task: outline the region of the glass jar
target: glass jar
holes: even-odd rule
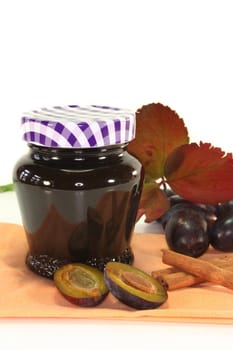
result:
[[[135,114],[129,111],[115,108],[96,106],[69,106],[63,107],[44,108],[26,113],[22,119],[23,139],[28,143],[29,149],[28,153],[18,160],[13,173],[13,180],[29,248],[26,258],[26,262],[30,269],[42,276],[51,278],[58,267],[70,262],[82,262],[103,269],[107,261],[119,261],[131,264],[133,260],[133,254],[130,244],[135,224],[137,211],[143,183],[143,170],[139,161],[127,152],[127,145],[135,136]]]

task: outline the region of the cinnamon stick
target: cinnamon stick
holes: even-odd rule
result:
[[[182,271],[186,272],[199,278],[199,280],[208,281],[218,285],[221,285],[230,289],[233,289],[233,271],[228,270],[224,268],[214,265],[213,263],[206,260],[195,258],[175,252],[171,250],[163,250],[162,261],[166,264],[174,266]]]
[[[226,255],[222,255],[219,257],[211,257],[211,258],[208,256],[203,259],[206,260],[214,264],[215,265],[222,267],[227,266],[233,266],[233,256]],[[182,271],[174,266],[169,266],[171,267],[167,267],[152,271],[153,277],[157,278],[156,277],[161,275],[165,275],[177,272],[181,272]]]
[[[188,287],[202,283],[207,281],[204,278],[195,276],[191,274],[184,272],[179,272],[156,276],[155,278],[169,291],[178,289]],[[228,270],[233,271],[233,266],[229,266],[227,267],[223,267]],[[152,277],[154,277],[153,275],[152,273]]]
[[[169,275],[173,273],[179,272],[180,270],[174,267],[170,267],[161,269],[158,270],[152,271],[151,276],[152,274],[152,277],[156,278],[162,275]]]
[[[181,271],[174,267],[165,268],[151,272],[152,277],[156,279],[168,290],[173,290],[190,286],[205,282],[206,281],[204,278],[195,276],[189,273]],[[226,256],[219,258],[209,259],[209,262],[217,266],[226,268],[227,269],[233,271],[233,257]]]
[[[194,276],[194,275],[183,272],[179,272],[157,276],[156,279],[165,289],[169,291],[178,289],[192,286],[206,281],[201,277]]]

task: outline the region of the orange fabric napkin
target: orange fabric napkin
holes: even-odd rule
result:
[[[105,319],[131,321],[135,320],[146,321],[163,321],[209,323],[218,323],[233,324],[233,291],[220,286],[212,285],[208,283],[204,283],[200,285],[169,292],[167,302],[155,310],[135,310],[119,302],[110,293],[101,305],[91,308],[82,308],[74,305],[65,300],[60,294],[54,285],[53,281],[37,276],[28,269],[25,264],[25,257],[27,250],[27,245],[25,235],[22,227],[18,225],[5,223],[0,225],[0,317],[26,317],[49,318],[54,317],[58,318]],[[166,247],[166,243],[162,234],[134,234],[132,244],[135,255],[135,260],[134,265],[149,273],[153,270],[164,267],[161,261],[161,256],[160,249]]]

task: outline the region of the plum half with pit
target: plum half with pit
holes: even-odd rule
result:
[[[156,280],[148,274],[135,267],[125,264],[117,262],[110,262],[106,264],[104,272],[106,283],[111,293],[119,300],[125,304],[132,307],[136,309],[153,309],[158,307],[166,301],[168,296],[166,291],[162,285]]]
[[[105,281],[103,272],[94,267],[79,263],[74,263],[65,265],[56,271],[54,275],[54,281],[56,286],[62,295],[70,302],[77,305],[86,307],[95,306],[103,301],[107,295],[109,291]]]

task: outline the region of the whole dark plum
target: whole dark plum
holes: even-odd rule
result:
[[[210,219],[210,220],[215,219],[216,219],[217,211],[217,209],[215,205],[211,205],[199,203],[192,202],[183,198],[180,196],[176,194],[173,195],[169,197],[170,207],[174,207],[173,206],[178,204],[186,206],[186,204],[199,208],[203,210],[206,216],[207,220]]]
[[[209,226],[209,223],[212,219],[212,217],[215,221],[215,216],[213,217],[213,215],[209,213],[209,212],[206,207],[201,205],[186,201],[181,201],[183,202],[176,202],[178,203],[172,205],[157,221],[165,228],[166,225],[168,221],[177,211],[181,211],[185,210],[189,211],[191,209],[197,211],[207,222]]]
[[[210,239],[210,243],[215,249],[227,252],[233,252],[233,212],[229,212],[228,214],[221,216],[215,221],[209,234]]]
[[[108,287],[111,293],[119,300],[125,304],[132,307],[136,309],[152,309],[156,308],[162,304],[166,301],[168,296],[166,291],[162,285],[159,282],[149,275],[141,270],[129,265],[117,262],[109,262],[106,266],[104,272],[105,279]]]
[[[223,216],[228,214],[232,214],[233,216],[233,199],[224,203],[219,203],[217,206],[217,215],[218,217]]]
[[[207,250],[209,245],[208,226],[207,221],[204,214],[202,210],[196,209],[190,206],[187,206],[184,208],[176,211],[168,220],[165,227],[165,235],[166,241],[170,249],[180,253],[194,257],[198,257],[202,255]]]

